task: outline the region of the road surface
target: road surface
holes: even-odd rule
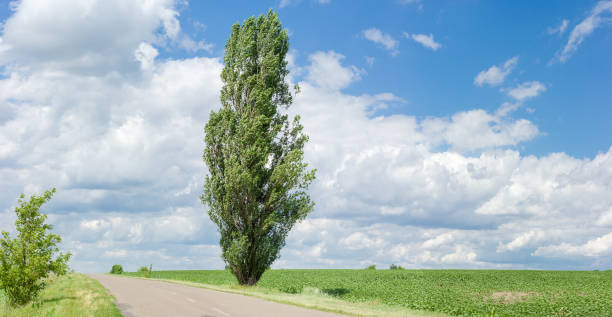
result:
[[[125,317],[137,317],[144,316],[148,317],[165,316],[229,317],[266,316],[324,317],[341,316],[336,314],[312,310],[294,306],[272,302],[257,298],[243,295],[226,293],[160,281],[140,279],[107,275],[88,275],[100,282],[116,299],[117,307]]]

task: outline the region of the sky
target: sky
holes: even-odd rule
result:
[[[232,25],[273,8],[290,35],[287,81],[302,87],[287,112],[299,115],[310,140],[305,149],[305,159],[318,175],[309,192],[316,205],[312,213],[293,228],[273,268],[361,268],[373,264],[383,269],[393,263],[408,268],[527,269],[599,270],[612,268],[612,20],[612,0],[555,2],[390,0],[384,1],[298,0],[253,1],[113,0],[65,1],[26,0],[0,3],[0,228],[14,233],[15,209],[19,194],[33,195],[55,187],[58,193],[42,209],[63,239],[61,250],[72,252],[71,267],[80,272],[106,272],[116,263],[130,271],[151,263],[154,269],[223,269],[217,231],[199,198],[207,170],[202,159],[204,128],[211,110],[219,109],[224,47]]]

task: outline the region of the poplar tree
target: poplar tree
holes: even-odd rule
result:
[[[315,170],[308,170],[303,158],[303,148],[308,139],[296,115],[291,121],[286,111],[292,103],[292,96],[285,78],[289,73],[285,58],[289,48],[289,38],[282,26],[276,13],[270,10],[267,14],[253,17],[232,26],[231,33],[225,47],[224,66],[221,76],[224,85],[221,90],[221,110],[211,111],[209,120],[205,127],[205,146],[203,158],[208,167],[201,201],[209,207],[208,212],[211,219],[218,227],[222,257],[240,284],[254,285],[277,258],[287,235],[297,221],[304,219],[314,206],[306,190],[315,177]]]

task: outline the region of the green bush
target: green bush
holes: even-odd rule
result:
[[[403,270],[405,269],[401,266],[393,264],[392,263],[389,269],[392,270]]]
[[[371,265],[367,267],[366,268],[366,269],[371,270],[376,270],[376,265]]]
[[[121,274],[123,273],[123,269],[121,265],[117,264],[113,265],[111,270],[110,273],[113,274]]]
[[[59,276],[65,274],[68,268],[67,263],[71,254],[61,254],[57,246],[61,241],[61,236],[48,232],[53,227],[45,222],[47,216],[40,212],[40,207],[51,198],[56,189],[48,190],[41,196],[32,195],[28,202],[22,193],[19,198],[18,205],[15,209],[18,218],[15,223],[17,234],[16,238],[12,239],[7,232],[3,232],[0,241],[0,288],[4,291],[10,306],[22,306],[33,300],[46,285],[48,275],[52,272]]]
[[[138,271],[136,272],[144,274],[142,275],[146,277],[151,277],[152,269],[152,265],[149,265],[149,267],[145,266],[141,266],[138,270]]]

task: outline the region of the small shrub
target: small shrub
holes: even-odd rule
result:
[[[389,269],[392,270],[403,270],[405,269],[401,266],[393,264],[392,263]]]
[[[149,267],[145,266],[141,266],[138,270],[138,271],[136,272],[141,273],[146,277],[151,277],[152,269],[152,265],[149,265]]]
[[[121,274],[123,273],[123,269],[121,265],[117,264],[113,265],[111,270],[110,273],[113,274]]]
[[[366,268],[366,269],[371,270],[376,270],[376,265],[371,265]]]

